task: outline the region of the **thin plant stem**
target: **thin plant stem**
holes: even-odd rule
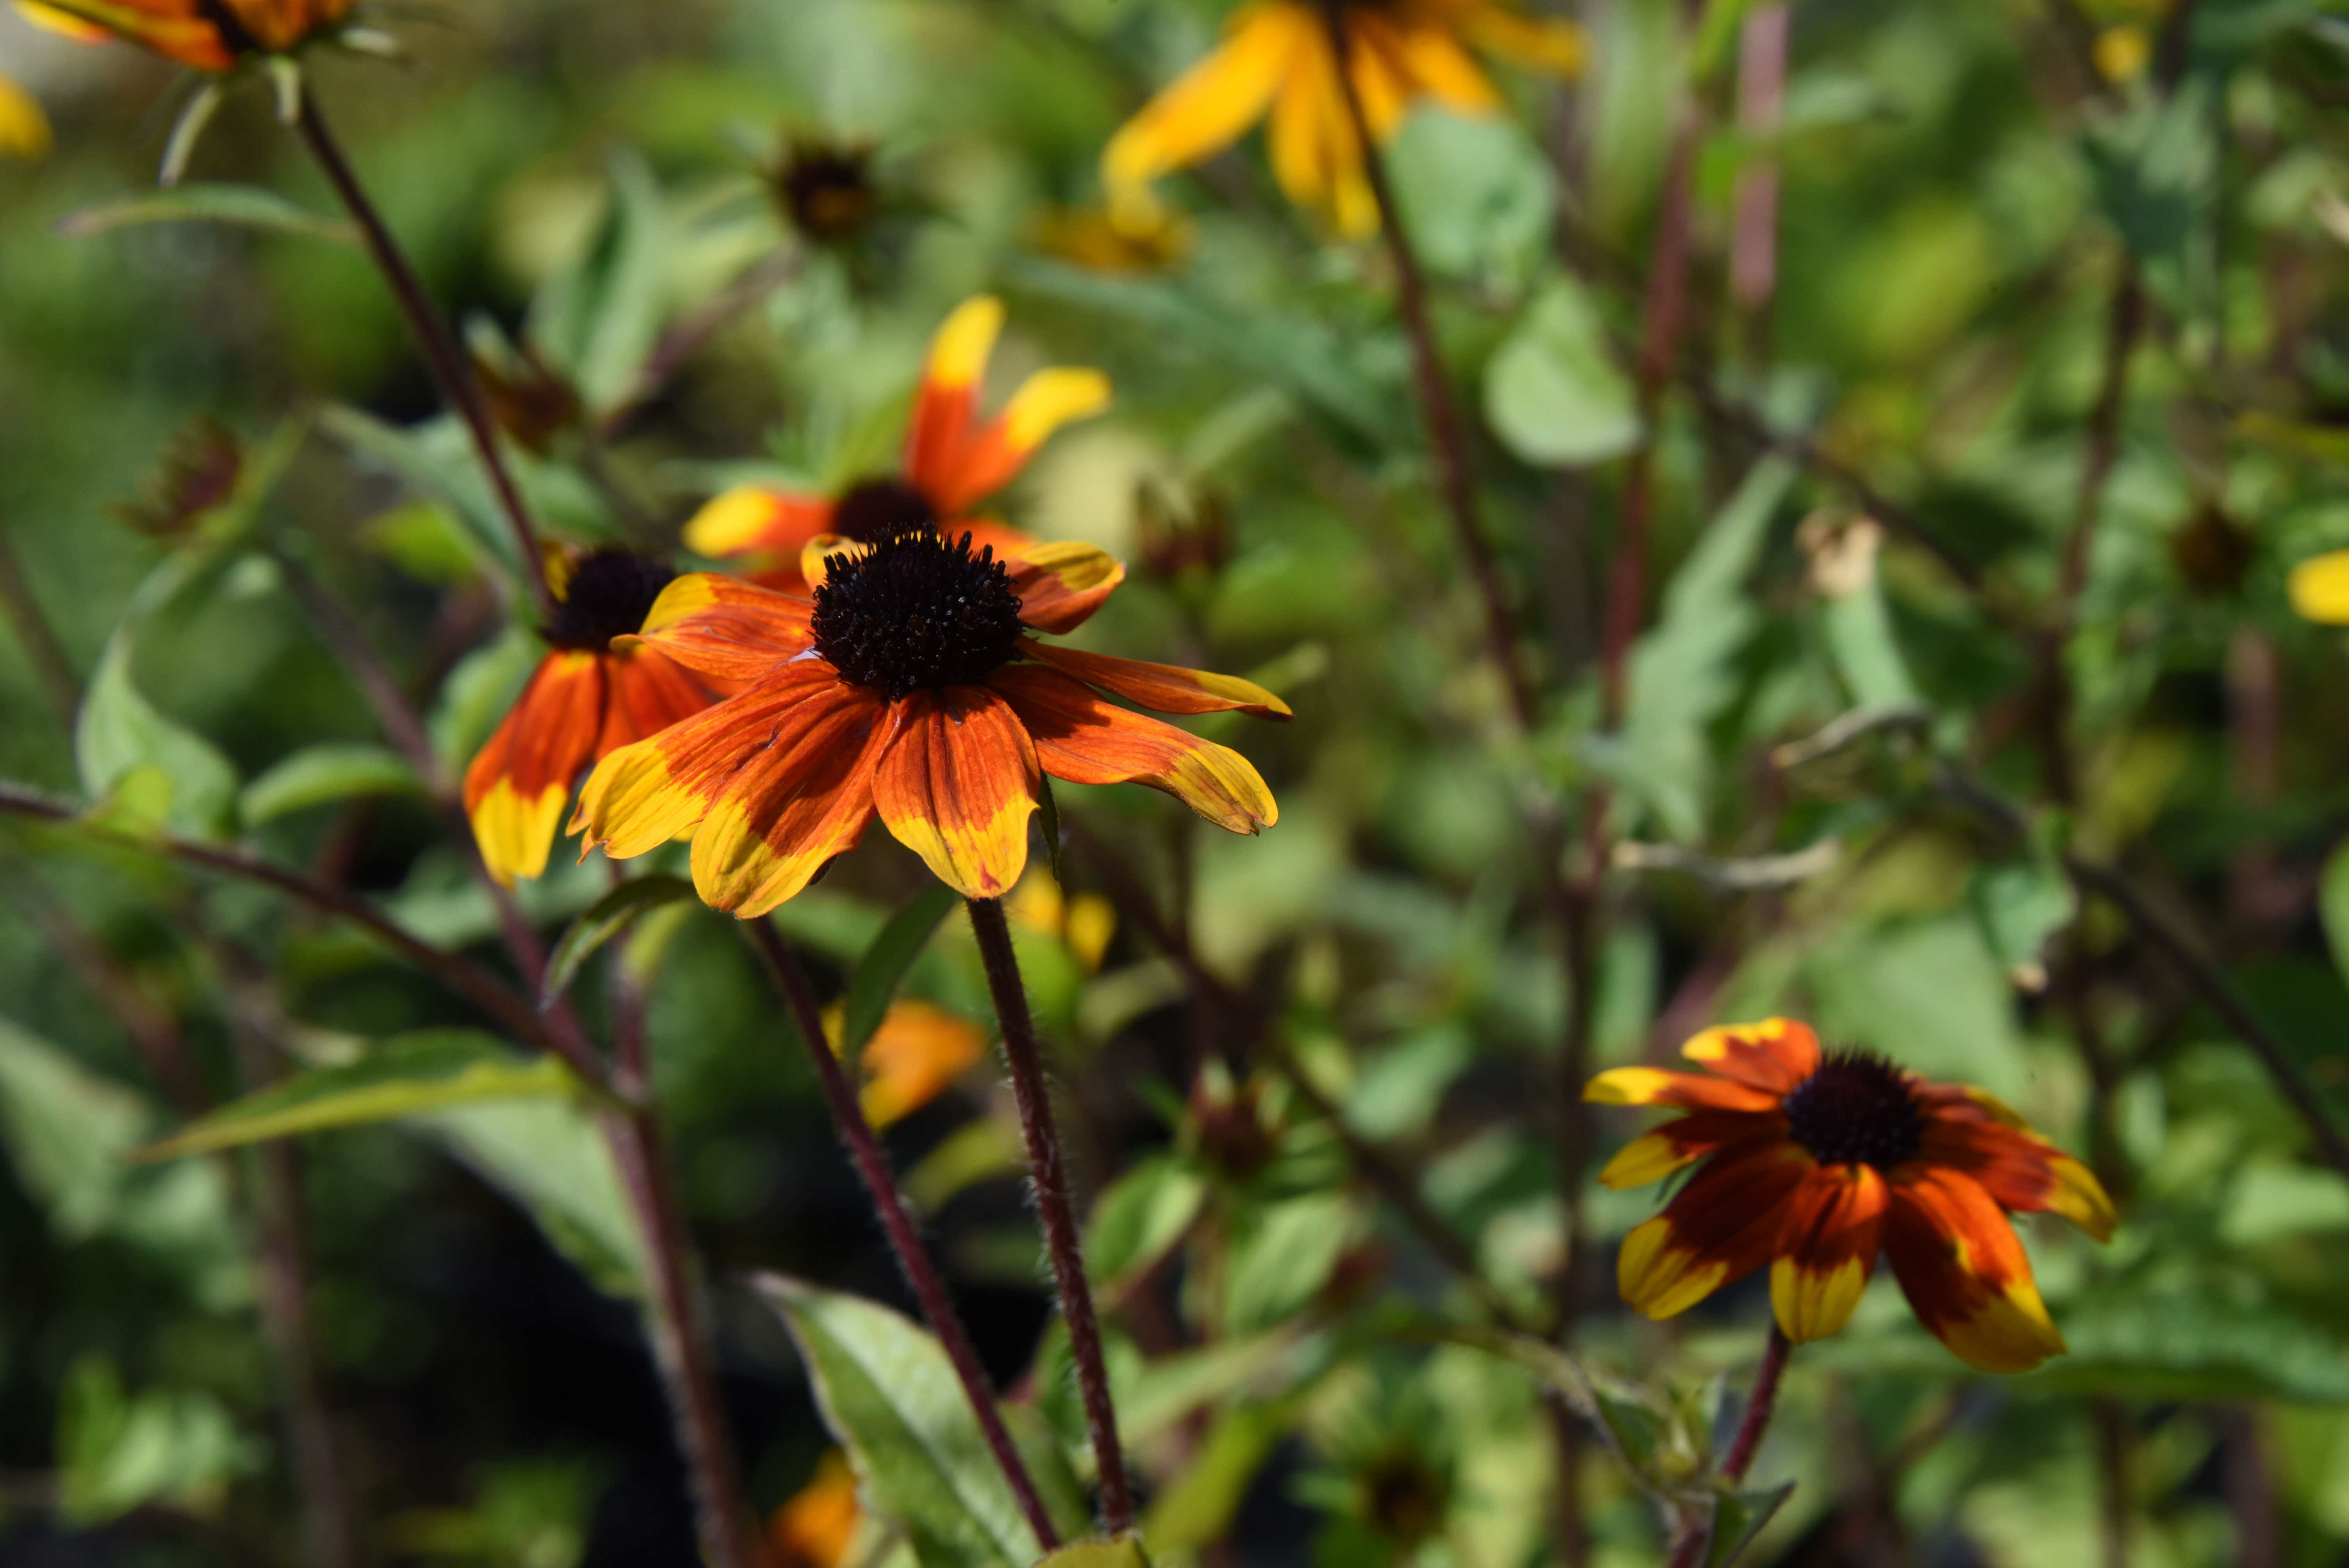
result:
[[[748,1534],[751,1514],[743,1492],[718,1391],[689,1243],[668,1171],[657,1119],[648,1106],[605,1112],[603,1127],[646,1243],[650,1296],[646,1305],[647,1336],[671,1407],[672,1422],[692,1486],[699,1548],[709,1568],[758,1568],[761,1559]]]
[[[515,536],[521,576],[542,621],[552,620],[556,605],[547,583],[539,536],[502,452],[493,422],[452,333],[359,180],[310,93],[303,96],[294,127],[360,230],[365,245],[391,291],[445,398],[470,433],[502,511]]]
[[[1133,1529],[1134,1514],[1098,1326],[1084,1268],[1045,1070],[1008,923],[999,899],[970,899],[966,901],[998,1015],[1030,1164],[1030,1172],[1071,1344],[1085,1418],[1098,1469],[1102,1522],[1110,1535],[1121,1535]]]
[[[5,618],[18,642],[36,680],[61,724],[70,732],[74,727],[81,696],[81,683],[49,620],[31,591],[28,579],[8,537],[5,524],[0,524],[0,618]]]
[[[906,1206],[885,1152],[838,1058],[828,1047],[820,1010],[802,965],[769,920],[746,922],[743,928],[790,1008],[834,1120],[872,1202],[902,1272],[962,1385],[989,1449],[1044,1552],[1059,1546],[1059,1535],[1001,1417],[996,1398],[953,1301]]]
[[[2128,1568],[2130,1528],[2130,1425],[2126,1407],[2115,1398],[2097,1398],[2089,1404],[2097,1459],[2102,1568]]]
[[[1429,314],[1423,271],[1402,220],[1380,149],[1350,68],[1350,45],[1342,0],[1324,0],[1322,8],[1336,66],[1335,74],[1361,153],[1363,168],[1380,219],[1381,235],[1396,276],[1397,308],[1411,344],[1415,388],[1437,463],[1440,485],[1455,535],[1483,599],[1492,656],[1506,682],[1519,727],[1531,731],[1538,718],[1537,698],[1518,650],[1515,622],[1493,552],[1481,525],[1466,433],[1444,371]]]
[[[1719,1470],[1723,1479],[1733,1485],[1744,1480],[1775,1410],[1784,1371],[1793,1346],[1774,1320],[1761,1362],[1757,1367],[1754,1389]],[[1692,1568],[1703,1562],[1711,1542],[1711,1521],[1692,1520],[1685,1522],[1671,1560],[1671,1568]]]

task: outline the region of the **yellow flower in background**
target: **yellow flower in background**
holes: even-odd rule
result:
[[[2150,63],[2153,50],[2152,40],[2145,28],[2128,24],[2105,28],[2095,40],[2094,57],[2098,71],[2108,81],[2120,86],[2141,76]]]
[[[2349,624],[2349,550],[2332,552],[2302,562],[2292,568],[2287,581],[2288,594],[2294,611],[2304,619],[2325,624]]]
[[[770,1518],[766,1534],[783,1568],[840,1568],[854,1543],[862,1517],[854,1474],[843,1455],[836,1449],[824,1454],[811,1482],[780,1507]]]
[[[50,127],[38,103],[7,77],[0,76],[0,157],[15,157],[30,160],[45,157],[52,143]]]
[[[983,1056],[988,1037],[970,1020],[924,1001],[906,999],[893,1002],[862,1053],[859,1066],[865,1082],[859,1099],[867,1122],[883,1129],[935,1100]],[[825,1010],[823,1020],[828,1041],[836,1056],[843,1050],[844,1006],[836,1002]]]
[[[1195,241],[1191,225],[1178,215],[1162,208],[1114,214],[1105,208],[1053,209],[1035,225],[1033,243],[1038,250],[1088,271],[1115,274],[1156,273],[1173,269],[1188,257]]]
[[[1089,974],[1099,970],[1116,930],[1117,917],[1113,904],[1098,893],[1083,892],[1069,897],[1049,872],[1040,867],[1031,870],[1005,900],[1009,920],[1022,928],[1060,939]]]
[[[1112,138],[1102,156],[1102,178],[1118,223],[1145,225],[1157,214],[1150,182],[1218,152],[1268,115],[1269,152],[1275,176],[1290,199],[1320,212],[1346,235],[1373,233],[1379,221],[1322,8],[1311,0],[1254,0],[1230,15],[1221,46],[1158,96]],[[1388,142],[1414,102],[1429,98],[1466,115],[1492,113],[1501,101],[1469,47],[1560,77],[1578,72],[1585,55],[1583,34],[1568,22],[1525,15],[1508,0],[1355,0],[1344,6],[1348,75],[1374,139]]]

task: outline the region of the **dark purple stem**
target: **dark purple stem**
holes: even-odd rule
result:
[[[1731,1445],[1721,1464],[1720,1476],[1732,1485],[1743,1481],[1772,1417],[1792,1344],[1774,1320],[1765,1349],[1756,1372],[1754,1387]],[[1690,1520],[1675,1547],[1670,1568],[1694,1568],[1703,1560],[1713,1534],[1710,1521]]]

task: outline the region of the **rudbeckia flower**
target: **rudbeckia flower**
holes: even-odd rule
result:
[[[1241,679],[1049,646],[1030,634],[1069,632],[1091,615],[1122,580],[1124,568],[1089,544],[1046,544],[1008,562],[971,541],[917,531],[824,559],[812,601],[716,574],[684,576],[664,592],[646,620],[640,641],[709,678],[740,683],[737,695],[667,731],[607,756],[586,783],[570,829],[616,859],[640,855],[692,829],[693,879],[704,902],[745,918],[763,914],[802,891],[832,858],[853,847],[876,815],[944,881],[969,898],[999,898],[1020,879],[1041,774],[1084,784],[1137,781],[1174,794],[1207,820],[1239,833],[1274,822],[1276,804],[1257,770],[1235,752],[1106,701],[1104,691],[1165,713],[1234,711],[1286,718],[1289,709],[1273,694]]]
[[[1669,1318],[1767,1263],[1777,1325],[1796,1344],[1831,1335],[1847,1322],[1882,1251],[1917,1317],[1960,1358],[1985,1371],[2022,1372],[2064,1350],[2008,1215],[2042,1210],[2064,1215],[2100,1242],[2111,1235],[2112,1202],[2086,1168],[2037,1137],[2019,1117],[1978,1088],[1929,1084],[1877,1056],[1822,1053],[1812,1029],[1778,1018],[1701,1032],[1682,1051],[1711,1074],[1624,1067],[1598,1075],[1584,1098],[1606,1105],[1667,1105],[1687,1113],[1627,1145],[1599,1175],[1609,1188],[1642,1186],[1702,1160],[1703,1166],[1662,1212],[1628,1234],[1619,1257],[1619,1284],[1627,1302],[1651,1318]]]
[[[1147,189],[1155,179],[1213,156],[1267,115],[1273,173],[1290,200],[1318,211],[1350,237],[1374,232],[1380,222],[1359,139],[1341,87],[1327,19],[1316,0],[1257,0],[1232,13],[1220,47],[1158,96],[1113,137],[1102,153],[1102,179],[1112,204],[1132,222],[1146,222],[1156,206]],[[1490,114],[1501,100],[1468,46],[1563,77],[1579,70],[1583,36],[1570,23],[1526,16],[1507,0],[1354,0],[1342,7],[1349,77],[1372,135],[1381,145],[1391,139],[1414,101],[1426,97],[1464,115]]]
[[[289,54],[314,36],[339,23],[357,0],[19,0],[19,9],[34,21],[81,38],[109,35],[140,45],[199,70],[226,72],[252,55]]]
[[[1010,482],[1046,438],[1061,425],[1096,413],[1110,402],[1110,384],[1097,370],[1058,367],[1035,372],[998,414],[982,418],[978,404],[985,371],[1003,321],[1003,305],[993,296],[980,295],[957,306],[933,339],[897,473],[864,478],[833,498],[740,486],[713,499],[688,524],[683,539],[689,549],[708,557],[753,557],[753,580],[787,591],[804,590],[800,557],[811,543],[838,540],[870,545],[914,530],[971,535],[976,544],[1008,557],[1036,543],[1030,537],[996,522],[967,517],[970,509]]]
[[[784,1568],[836,1568],[846,1560],[862,1519],[854,1476],[844,1457],[836,1449],[826,1452],[810,1483],[778,1508],[769,1521],[768,1536]]]
[[[0,75],[0,156],[34,160],[43,158],[51,147],[50,127],[37,102],[7,77]]]
[[[562,810],[580,774],[594,761],[701,711],[713,700],[710,688],[655,649],[632,643],[615,649],[613,640],[637,632],[657,598],[677,574],[665,564],[616,550],[591,552],[567,571],[549,573],[557,600],[556,614],[543,634],[550,646],[504,719],[471,761],[461,797],[485,865],[502,884],[543,873]]]

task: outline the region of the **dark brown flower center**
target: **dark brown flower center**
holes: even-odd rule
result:
[[[935,533],[939,521],[929,499],[915,487],[895,477],[877,477],[859,481],[840,497],[833,509],[833,531],[858,542],[876,545],[905,533]]]
[[[852,237],[874,217],[879,203],[879,192],[872,176],[873,151],[867,147],[804,139],[794,142],[787,158],[774,177],[784,207],[801,233],[820,242],[837,242]]]
[[[551,620],[542,631],[546,641],[555,648],[604,653],[614,637],[638,633],[654,601],[677,574],[667,563],[616,548],[599,550],[585,556],[576,567]]]
[[[846,679],[876,690],[893,701],[916,691],[976,682],[1013,656],[1021,632],[1021,601],[989,546],[973,554],[968,531],[956,541],[922,531],[898,533],[863,556],[829,556],[826,582],[816,589],[811,626],[816,648]]]
[[[1885,1171],[1916,1156],[1921,1144],[1922,1120],[1909,1074],[1880,1057],[1858,1051],[1829,1055],[1810,1077],[1785,1096],[1782,1107],[1791,1136],[1824,1165],[1865,1163]]]

